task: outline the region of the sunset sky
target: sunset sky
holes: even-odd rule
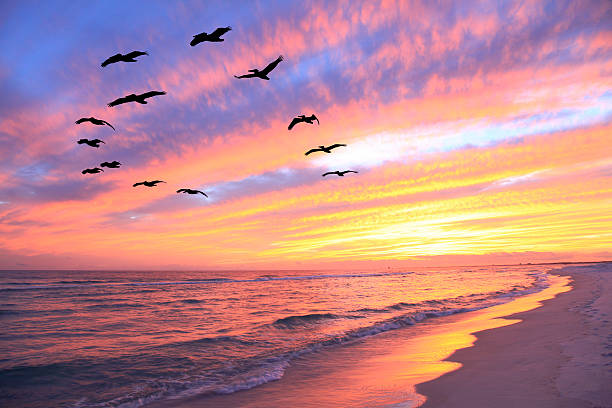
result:
[[[612,259],[612,2],[607,0],[501,1],[347,1],[172,1],[47,1],[6,1],[0,7],[0,268],[223,268],[287,268],[470,264]],[[105,104],[121,96],[153,90],[167,91],[144,105],[132,103],[110,108]],[[233,78],[252,68],[262,68],[281,54],[285,58],[266,80]],[[188,44],[195,34],[231,25],[223,43]],[[136,50],[149,52],[137,62],[99,66],[108,56]],[[292,116],[313,113],[320,119],[320,125],[300,124],[288,132]],[[83,176],[80,170],[118,159],[123,167]],[[74,121],[89,115],[109,121],[117,130]],[[348,144],[329,153],[303,154],[312,147],[336,143]],[[175,194],[178,188],[202,189],[209,197]],[[81,138],[105,140],[98,150],[75,142]],[[343,177],[320,177],[326,170],[358,170]],[[131,187],[136,181],[166,180],[155,188]]]

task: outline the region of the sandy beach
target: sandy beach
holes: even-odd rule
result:
[[[422,408],[447,407],[469,407],[494,406],[498,408],[509,407],[612,407],[612,299],[609,295],[612,285],[612,263],[563,268],[553,273],[572,278],[573,290],[560,294],[555,298],[544,302],[542,307],[509,316],[508,319],[521,319],[520,323],[500,328],[475,333],[477,340],[474,346],[456,351],[446,360],[461,363],[462,367],[441,377],[417,386],[418,392],[427,396],[427,401]]]

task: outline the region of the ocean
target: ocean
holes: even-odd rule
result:
[[[546,288],[549,266],[538,265],[397,269],[378,271],[189,271],[0,271],[0,407],[122,407],[139,407],[151,402],[208,394],[228,394],[255,387],[280,378],[293,359],[324,350],[329,353],[365,338],[393,330],[419,330],[419,323],[443,316],[489,307]]]

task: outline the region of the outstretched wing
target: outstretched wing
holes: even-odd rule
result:
[[[108,104],[109,107],[113,107],[124,103],[131,102],[132,100],[131,98],[127,97],[121,97],[109,103]]]
[[[148,55],[148,53],[147,52],[137,51],[133,51],[125,55],[126,58],[131,59],[144,55]]]
[[[358,173],[357,171],[349,170],[341,172],[345,174],[348,173]]]
[[[109,122],[102,120],[102,122],[110,127],[115,131],[115,129]]]
[[[105,145],[105,142],[99,139],[95,139],[91,140],[91,142],[96,143],[104,143]]]
[[[239,79],[246,78],[251,78],[255,76],[254,74],[246,74],[242,75],[239,76],[235,75],[234,76],[234,77]]]
[[[283,59],[282,55],[277,58],[277,59],[266,66],[261,72],[264,75],[266,75],[270,73]]]
[[[311,149],[304,154],[307,155],[308,155],[315,152],[321,151],[323,150],[316,148],[312,148],[314,149]]]
[[[231,28],[230,26],[227,27],[220,27],[213,31],[210,35],[210,36],[215,37],[219,37],[232,29]]]
[[[153,180],[155,181],[150,182],[156,184],[161,183],[165,183],[165,181],[157,180]]]
[[[77,124],[80,124],[84,122],[91,121],[90,118],[86,118],[85,117],[81,118],[74,122]]]
[[[198,193],[199,193],[203,195],[208,198],[207,194],[206,194],[203,192],[199,190],[195,190],[197,194]]]
[[[206,34],[204,33],[200,33],[195,35],[194,35],[192,40],[191,40],[190,44],[192,47],[202,42],[203,42],[206,37]]]
[[[108,58],[104,61],[101,64],[102,67],[104,67],[112,63],[114,63],[119,62],[122,55],[118,53]]]
[[[155,96],[164,95],[167,93],[164,91],[149,91],[138,96],[145,98],[145,99],[148,98]]]
[[[180,193],[187,192],[187,189],[183,188],[180,189],[176,191],[176,193]]]
[[[132,187],[136,187],[140,185],[144,185],[146,183],[142,182],[139,182],[132,185],[134,186]]]
[[[328,149],[334,149],[334,148],[346,146],[346,144],[333,144],[329,146]]]
[[[311,118],[312,120],[316,120],[319,125],[320,125],[319,119],[313,114],[312,114]]]
[[[323,174],[322,177],[324,177],[328,175],[336,174],[336,175],[339,173],[335,172],[327,172]]]
[[[294,117],[288,127],[288,130],[290,130],[297,124],[303,121],[304,120],[298,117],[295,117],[295,119]]]

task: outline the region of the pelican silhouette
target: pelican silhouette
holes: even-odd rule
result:
[[[201,194],[205,196],[205,197],[209,197],[205,193],[199,190],[190,189],[186,188],[182,188],[178,190],[175,192],[180,193],[184,193],[193,195],[196,194]]]
[[[101,64],[102,68],[110,64],[120,62],[138,62],[135,58],[143,55],[148,55],[148,53],[140,51],[133,51],[124,55],[119,53],[112,56],[108,58],[103,62]]]
[[[219,37],[231,30],[231,27],[220,27],[216,29],[216,30],[209,34],[205,32],[200,33],[196,35],[194,35],[192,40],[190,43],[191,46],[194,46],[202,42],[208,41],[209,42],[222,42],[225,40]]]
[[[93,168],[84,169],[81,173],[84,174],[94,174],[105,171],[101,168],[95,167]]]
[[[104,162],[100,164],[100,167],[115,168],[119,168],[121,165],[121,163],[115,160],[116,161],[108,162]]]
[[[304,154],[307,155],[319,151],[327,153],[331,153],[331,150],[338,147],[346,146],[346,144],[334,144],[326,147],[322,145],[318,145],[320,147],[311,149]]]
[[[165,95],[167,93],[163,91],[150,91],[145,93],[137,95],[135,94],[131,94],[124,97],[119,98],[107,104],[111,107],[130,102],[137,102],[141,104],[147,104],[147,101],[145,99],[155,96],[161,95]]]
[[[115,129],[111,124],[104,120],[99,119],[92,117],[87,118],[83,117],[74,122],[77,124],[80,124],[84,122],[90,122],[95,125],[107,125],[113,129],[114,131]]]
[[[156,180],[152,181],[146,181],[140,182],[133,184],[133,187],[137,187],[139,185],[143,185],[147,187],[154,187],[159,183],[167,183],[164,181],[159,180]]]
[[[247,71],[251,73],[238,76],[235,75],[233,76],[239,79],[246,78],[252,78],[256,77],[262,79],[267,80],[271,79],[267,76],[283,59],[282,54],[274,61],[269,64],[262,70],[256,69],[251,69]]]
[[[99,148],[100,147],[100,143],[104,143],[105,145],[105,142],[99,139],[93,139],[91,140],[84,138],[77,140],[78,145],[79,144],[87,144],[87,145],[92,147]]]
[[[358,173],[357,171],[347,170],[345,171],[341,171],[327,172],[322,175],[323,177],[327,175],[331,175],[334,174],[339,176],[342,177],[347,173]]]
[[[315,119],[317,122],[317,124],[321,124],[320,123],[317,117],[313,114],[310,116],[300,115],[296,117],[294,117],[288,127],[289,131],[290,130],[297,124],[303,122],[310,124],[313,124]]]

